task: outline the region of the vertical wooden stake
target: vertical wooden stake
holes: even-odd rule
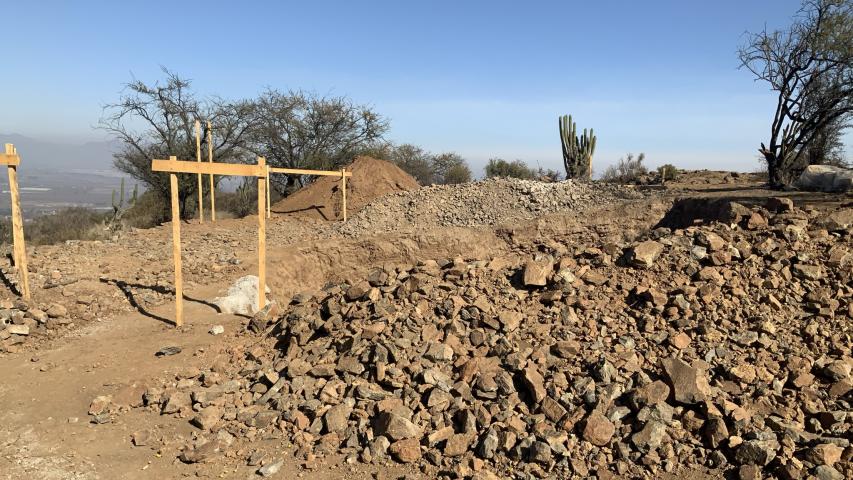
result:
[[[341,186],[342,194],[343,216],[343,221],[346,222],[347,220],[347,215],[346,192],[346,172],[345,168],[341,168]]]
[[[178,198],[178,184],[177,175],[173,173],[170,176],[171,198],[172,224],[173,249],[175,288],[176,315],[175,324],[179,327],[183,325],[183,294],[180,229],[180,212]],[[176,156],[170,156],[170,161],[176,161]]]
[[[266,201],[266,188],[267,180],[266,176],[257,178],[258,200],[258,217],[259,221],[258,236],[258,253],[259,257],[258,268],[258,310],[262,309],[266,306],[265,289],[266,291],[265,273],[266,269],[265,260],[266,228],[266,217],[264,214],[264,208]],[[258,165],[264,167],[266,162],[264,157],[258,157]]]
[[[30,300],[31,296],[28,278],[28,273],[27,258],[23,227],[23,220],[20,203],[19,188],[17,180],[17,166],[12,165],[7,166],[11,197],[13,239],[13,259],[18,270],[20,279],[20,292],[25,299]],[[11,144],[5,144],[5,153],[8,155],[16,155],[16,148]]]
[[[216,222],[215,197],[215,188],[214,175],[210,173],[209,179],[210,189],[209,189],[211,216],[211,221]],[[212,135],[211,122],[207,121],[207,126],[208,159],[209,163],[213,163],[213,152]]]
[[[267,166],[267,172],[266,170],[267,175],[266,180],[266,212],[267,218],[271,218],[271,202],[270,173],[269,166]]]
[[[197,176],[198,204],[199,220],[200,225],[204,223],[203,206],[203,196],[202,175],[200,172]],[[200,121],[196,119],[195,123],[197,163],[201,163],[201,157],[200,142],[201,130]]]

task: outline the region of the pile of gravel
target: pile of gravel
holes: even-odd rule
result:
[[[569,180],[554,183],[506,178],[495,178],[476,182],[454,185],[435,185],[411,191],[387,195],[377,199],[366,206],[341,227],[341,233],[348,235],[396,230],[407,227],[427,228],[437,226],[455,226],[466,227],[503,224],[553,213],[579,210],[626,198],[639,198],[643,194],[630,187],[602,184],[591,184]]]

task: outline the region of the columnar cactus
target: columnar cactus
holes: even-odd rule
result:
[[[559,127],[562,146],[564,164],[567,178],[578,179],[590,179],[592,174],[592,167],[591,165],[596,143],[596,139],[592,129],[584,129],[582,136],[578,136],[576,126],[570,115],[563,115],[559,120]]]

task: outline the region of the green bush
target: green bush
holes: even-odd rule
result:
[[[526,163],[521,160],[516,160],[511,162],[498,158],[491,158],[485,168],[485,173],[487,178],[500,177],[506,178],[533,179],[537,177],[537,171],[528,167]]]
[[[671,164],[665,164],[657,168],[657,171],[660,183],[664,183],[668,181],[672,181],[677,180],[679,174],[679,170],[675,166]]]

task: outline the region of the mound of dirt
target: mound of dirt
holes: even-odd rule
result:
[[[353,174],[347,180],[347,204],[348,214],[352,215],[377,197],[392,193],[414,190],[420,187],[417,181],[397,166],[389,162],[361,155],[345,168]],[[279,214],[304,216],[326,220],[336,220],[342,218],[342,202],[340,177],[324,176],[286,198],[272,207],[273,212]]]

